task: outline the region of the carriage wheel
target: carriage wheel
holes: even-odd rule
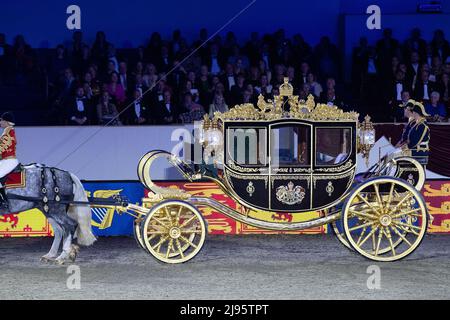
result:
[[[410,254],[418,247],[426,232],[428,221],[428,217],[425,203],[420,193],[409,183],[400,179],[389,177],[371,179],[358,186],[349,196],[344,204],[342,218],[342,225],[347,239],[352,248],[367,258],[377,261],[396,261]]]
[[[145,222],[145,217],[140,216],[134,223],[134,236],[136,241],[141,248],[150,253],[147,249],[147,248],[144,241],[143,234],[143,226]],[[155,213],[155,217],[159,220],[164,221],[168,221],[167,217],[163,214]],[[186,251],[189,247],[189,243],[187,243],[181,246],[182,252]],[[175,252],[170,253],[169,257],[171,258],[180,255],[179,251]],[[188,239],[191,243],[194,239],[196,234],[191,234]],[[151,228],[157,228],[157,224],[156,219],[152,224]],[[157,235],[153,234],[150,236],[150,240],[151,239]]]
[[[207,231],[205,222],[199,211],[192,205],[186,202],[177,200],[168,200],[160,203],[154,206],[143,222],[141,231],[143,238],[144,246],[150,254],[160,261],[173,264],[185,262],[195,257],[201,249],[204,243]]]
[[[341,244],[342,244],[348,249],[353,252],[355,251],[348,241],[346,236],[345,233],[342,222],[342,220],[343,219],[331,222],[331,229],[334,234]],[[391,249],[390,247],[386,247],[384,248],[380,248],[379,253],[381,255],[389,252]],[[393,245],[394,249],[403,241],[401,237],[399,237],[395,242],[394,240]],[[402,234],[403,236],[407,233],[403,231]],[[361,209],[361,207],[358,208]]]

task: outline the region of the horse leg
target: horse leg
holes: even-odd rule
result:
[[[60,225],[56,223],[55,219],[50,218],[48,219],[53,229],[54,233],[54,237],[52,245],[49,252],[40,258],[42,262],[47,262],[55,260],[57,256],[60,245],[63,235],[63,231]]]
[[[63,248],[62,252],[56,259],[56,263],[60,265],[64,264],[69,257],[72,249],[72,233],[68,230],[66,229],[64,233]]]

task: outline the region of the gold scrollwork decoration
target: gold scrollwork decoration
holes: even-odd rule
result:
[[[300,100],[298,96],[293,95],[293,88],[288,78],[284,78],[284,82],[280,87],[280,94],[272,100],[265,101],[264,97],[261,94],[258,98],[257,107],[250,103],[238,105],[226,112],[215,112],[213,121],[240,120],[273,120],[285,118],[296,119],[324,120],[335,121],[357,121],[359,114],[353,111],[347,112],[334,105],[316,103],[313,96],[309,95],[306,101]],[[289,111],[283,109],[285,104],[289,105]]]

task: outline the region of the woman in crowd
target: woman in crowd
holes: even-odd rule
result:
[[[270,98],[272,91],[273,86],[270,84],[268,78],[266,74],[262,74],[260,78],[260,82],[259,86],[255,86],[255,90],[258,95],[261,94],[265,97],[268,98]]]
[[[99,123],[99,124],[104,125],[106,124],[111,125],[121,125],[121,123],[118,117],[119,114],[116,107],[110,100],[110,96],[108,92],[109,91],[104,91],[101,96],[100,99],[99,103],[97,106],[97,115]]]
[[[100,87],[97,81],[94,81],[91,72],[87,72],[84,74],[83,81],[83,87],[85,94],[87,98],[88,99],[92,101],[97,99],[100,93]]]
[[[442,122],[446,118],[447,114],[445,106],[440,101],[440,95],[437,91],[433,91],[430,96],[430,101],[425,106],[425,110],[428,115],[429,115],[427,119],[428,121],[433,122]]]
[[[322,88],[321,84],[316,81],[316,76],[312,73],[310,72],[307,76],[307,83],[309,84],[310,88],[310,93],[312,93],[316,98],[320,97],[322,92],[323,92],[323,88]]]
[[[205,112],[203,107],[197,103],[194,102],[192,94],[188,92],[186,92],[184,96],[184,100],[182,106],[184,112],[180,114],[179,118],[182,123],[193,123],[194,121],[198,121],[202,120],[203,116],[204,116]]]
[[[152,65],[150,62],[150,64],[146,64],[142,77],[143,82],[147,88],[150,88],[154,86],[158,78],[156,68],[153,63]]]
[[[221,112],[223,113],[229,111],[229,109],[226,103],[225,102],[223,95],[219,92],[218,92],[214,95],[213,102],[209,107],[209,115],[211,119],[213,117],[215,112]]]
[[[117,72],[112,72],[110,78],[110,82],[107,86],[107,90],[110,95],[115,98],[115,99],[119,106],[121,106],[125,101],[126,100],[125,91],[121,84],[119,82],[119,76]]]

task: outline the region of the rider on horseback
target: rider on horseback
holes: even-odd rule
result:
[[[10,112],[6,112],[1,115],[0,120],[0,127],[4,130],[0,137],[0,179],[4,177],[12,171],[19,163],[16,157],[16,139],[14,127],[14,115]],[[8,205],[6,195],[5,188],[0,182],[0,207],[7,207]]]

